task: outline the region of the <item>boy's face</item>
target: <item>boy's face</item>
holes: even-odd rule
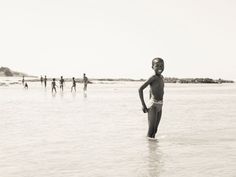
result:
[[[156,60],[153,60],[153,63],[152,67],[156,74],[161,74],[164,70],[164,64],[163,60],[158,59],[154,59]]]

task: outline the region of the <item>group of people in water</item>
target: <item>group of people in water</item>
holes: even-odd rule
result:
[[[144,83],[143,83],[139,89],[139,96],[141,101],[142,107],[142,109],[144,113],[148,113],[148,127],[149,125],[147,136],[149,140],[156,140],[155,138],[162,114],[163,99],[164,91],[164,80],[162,74],[164,70],[164,60],[161,58],[154,58],[152,61],[152,68],[154,71],[154,75],[153,75]],[[150,86],[150,97],[149,104],[146,104],[144,99],[143,90],[148,86]],[[57,87],[55,78],[53,78],[51,83],[52,87],[52,93],[57,92],[56,87]],[[84,90],[85,92],[87,89],[88,79],[85,74],[83,74],[83,78]],[[60,88],[63,92],[64,86],[65,81],[62,75],[59,81],[60,87]],[[72,91],[76,92],[76,81],[74,77],[72,79],[71,93]],[[47,86],[47,78],[45,75],[44,79],[41,75],[40,79],[42,86],[44,83],[45,89]],[[23,76],[22,83],[23,83],[25,88],[28,88],[28,84],[25,81]]]
[[[84,92],[87,91],[87,86],[89,82],[89,81],[85,73],[83,75],[83,79],[82,81],[84,86],[83,88]],[[52,90],[51,88],[52,93],[57,92],[56,86],[57,87],[58,87],[56,83],[56,79],[54,78],[52,78],[51,86]],[[59,87],[62,92],[64,89],[65,84],[65,80],[62,75],[59,80]],[[45,74],[44,79],[41,75],[40,80],[41,84],[44,85],[45,89],[47,86],[47,80],[48,80],[46,75]],[[72,91],[76,92],[76,81],[74,76],[72,79],[71,93]],[[26,81],[25,83],[25,79],[23,75],[22,81],[22,85],[23,85],[25,89],[28,89],[28,85]]]
[[[28,89],[28,85],[26,81],[25,83],[25,79],[23,75],[22,81],[22,85],[23,85],[25,89]]]

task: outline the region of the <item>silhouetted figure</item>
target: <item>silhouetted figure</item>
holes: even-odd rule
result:
[[[44,80],[41,74],[40,79],[41,85],[43,85],[43,82]]]
[[[47,78],[45,74],[44,81],[44,85],[46,89],[47,86]]]
[[[72,78],[72,82],[71,93],[74,88],[75,93],[76,91],[76,82],[74,77]]]
[[[24,76],[22,76],[22,85],[24,85],[25,81]]]
[[[64,85],[64,81],[65,82],[63,78],[63,77],[62,75],[60,81],[59,79],[60,84],[60,88],[63,92]]]
[[[56,81],[54,77],[53,80],[51,84],[52,86],[52,94],[53,92],[54,90],[56,94],[57,91],[56,90]]]
[[[83,79],[84,89],[83,87],[84,92],[87,91],[88,77],[87,79],[85,72],[83,75]]]
[[[24,88],[27,89],[28,89],[28,85],[25,81]]]
[[[164,63],[163,59],[159,58],[154,58],[152,61],[152,68],[155,72],[155,74],[148,79],[139,89],[139,94],[141,102],[143,107],[142,109],[144,113],[148,113],[148,123],[149,127],[148,131],[147,136],[150,139],[154,139],[156,134],[161,117],[162,113],[163,98],[164,90],[164,84],[163,77],[161,74],[164,70]],[[143,91],[149,84],[150,88],[150,105],[147,107],[144,100]]]

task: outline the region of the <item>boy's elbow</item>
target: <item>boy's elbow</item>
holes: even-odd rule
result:
[[[138,90],[139,93],[142,93],[143,89],[141,86]]]

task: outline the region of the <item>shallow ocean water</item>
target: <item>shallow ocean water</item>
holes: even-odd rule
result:
[[[147,114],[142,113],[138,93],[141,82],[113,82],[90,84],[86,96],[82,91],[82,85],[78,83],[77,94],[70,92],[71,83],[66,83],[66,87],[63,93],[59,91],[55,94],[51,93],[50,87],[44,89],[40,83],[29,83],[29,90],[24,90],[21,85],[0,86],[0,174],[4,177],[99,177],[107,176],[114,177],[128,176],[141,177],[178,177],[187,176],[198,177],[221,176],[234,177],[236,173],[235,165],[236,161],[236,84],[166,84],[162,118],[157,135],[157,141],[150,141],[146,139],[147,127]],[[147,99],[148,89],[145,93]]]

